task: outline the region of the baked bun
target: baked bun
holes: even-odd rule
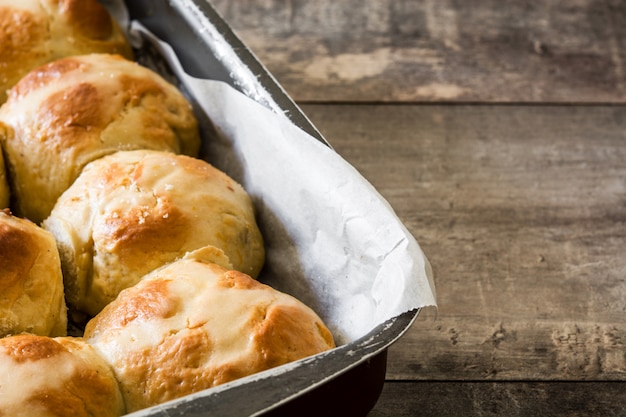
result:
[[[67,317],[60,261],[55,241],[51,234],[32,222],[15,217],[6,210],[0,212],[0,337],[25,332],[48,336],[65,336],[67,329]]]
[[[211,245],[223,251],[233,268],[256,277],[264,262],[263,240],[256,223],[252,201],[242,187],[224,173],[203,160],[167,152],[139,150],[118,152],[89,163],[73,184],[59,199],[50,216],[42,223],[56,238],[65,275],[66,298],[70,307],[93,316],[116,297],[121,290],[133,285],[144,275],[200,247]]]
[[[84,339],[65,337],[54,338],[25,334],[0,339],[0,410],[1,416],[22,417],[60,417],[64,416],[81,417],[114,417],[123,415],[125,411],[122,397],[113,373],[107,364]]]
[[[11,90],[7,101],[0,109],[0,139],[4,148],[14,203],[13,210],[15,214],[39,223],[47,216],[60,195],[74,180],[86,163],[118,150],[141,149],[165,150],[196,156],[200,146],[198,123],[193,113],[191,105],[178,89],[155,72],[117,55],[91,54],[60,59],[31,71]]]
[[[331,333],[314,311],[296,299],[259,282],[240,272],[226,269],[206,260],[201,249],[152,273],[124,292],[86,325],[85,337],[114,370],[129,412],[157,404],[331,349],[335,346]]]
[[[92,53],[111,53],[120,54],[130,59],[134,56],[132,50],[122,31],[106,9],[96,0],[0,0],[0,104],[6,100],[6,91],[15,85],[29,70],[62,57]]]

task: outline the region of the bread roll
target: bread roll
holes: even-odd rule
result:
[[[123,401],[117,382],[110,368],[88,343],[82,339],[65,337],[55,338],[25,334],[0,339],[0,415],[15,417],[116,417],[125,414]]]
[[[264,262],[264,249],[262,236],[257,226],[252,202],[245,190],[232,179],[203,160],[167,152],[139,150],[118,152],[88,164],[74,183],[59,199],[50,216],[42,225],[55,236],[60,251],[65,277],[66,298],[70,307],[93,316],[116,297],[121,290],[135,284],[143,275],[200,247],[211,245],[223,251],[233,268],[256,277]]]
[[[65,336],[67,329],[67,317],[60,261],[55,241],[51,234],[29,221],[15,217],[5,210],[0,212],[0,337],[25,332],[48,336]]]
[[[139,149],[165,150],[196,156],[200,143],[198,124],[190,104],[175,86],[167,82],[155,72],[117,55],[91,54],[61,59],[29,72],[10,92],[9,99],[0,109],[0,140],[4,147],[15,206],[13,210],[15,214],[39,223],[47,216],[60,195],[74,180],[86,163],[118,150]]]
[[[6,91],[18,82],[28,71],[45,63],[67,56],[91,53],[114,53],[123,55],[130,59],[134,54],[123,33],[104,7],[97,0],[0,0],[0,104],[6,100]]]
[[[86,325],[85,336],[89,342],[112,367],[116,375],[129,412],[157,404],[331,349],[335,346],[332,335],[317,314],[298,300],[259,282],[240,272],[226,269],[205,259],[200,250],[149,274],[136,285],[121,292],[118,298]]]

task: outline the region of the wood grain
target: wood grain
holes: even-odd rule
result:
[[[591,416],[614,417],[626,415],[626,382],[610,383],[583,383],[577,382],[559,383],[527,382],[505,383],[489,383],[423,382],[425,383],[392,383],[385,385],[378,403],[367,417],[466,416],[475,416],[484,417],[491,416],[524,417],[533,416],[576,417]]]
[[[622,380],[626,378],[625,322],[626,304],[626,157],[626,107],[507,106],[305,105],[304,110],[336,149],[380,191],[420,243],[435,270],[439,308],[437,317],[424,315],[390,351],[388,378],[404,380],[485,380]]]
[[[298,0],[211,0],[215,7],[293,97],[300,102],[441,102],[624,103],[626,96],[626,3],[619,0],[534,1],[526,0],[474,0],[470,1],[436,0],[397,1],[391,0],[317,0],[313,2]]]
[[[404,0],[320,1],[287,0],[211,0],[214,5],[274,75],[336,149],[380,191],[420,243],[433,266],[438,293],[439,311],[423,311],[407,334],[389,349],[386,383],[381,398],[369,416],[592,416],[626,416],[626,105],[626,2],[619,0],[530,1],[526,0]]]

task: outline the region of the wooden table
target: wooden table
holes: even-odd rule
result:
[[[505,416],[552,415],[626,416],[626,64],[626,2],[619,0],[540,1],[332,0],[301,1],[259,0],[212,0],[215,7],[291,95],[338,152],[378,188],[417,239],[434,267],[438,295],[439,311],[424,311],[406,335],[390,349],[386,385],[370,417],[430,415]]]

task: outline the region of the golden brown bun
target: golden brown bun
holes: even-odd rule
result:
[[[66,298],[69,306],[93,316],[116,297],[121,290],[134,284],[144,275],[200,247],[211,245],[223,251],[233,268],[256,277],[264,262],[263,240],[256,223],[254,209],[250,198],[243,188],[232,179],[203,160],[167,152],[140,150],[118,152],[88,164],[72,186],[60,197],[49,218],[42,225],[55,236],[60,252],[65,275]]]
[[[331,349],[335,346],[332,335],[315,312],[296,299],[259,282],[240,272],[228,270],[210,262],[205,262],[203,252],[199,250],[182,259],[153,272],[134,286],[124,291],[86,326],[85,337],[112,367],[116,375],[129,412],[157,404]]]
[[[67,329],[67,317],[60,261],[55,241],[52,235],[32,222],[12,216],[6,211],[0,211],[0,336],[25,332],[48,336],[65,336]]]
[[[0,209],[9,208],[10,204],[10,195],[11,195],[7,177],[6,174],[6,167],[4,159],[3,153],[0,148]]]
[[[24,334],[0,339],[0,415],[15,417],[112,417],[121,416],[125,411],[123,402],[118,385],[108,364],[83,339],[66,337],[53,338]]]
[[[30,70],[43,64],[63,57],[91,53],[111,53],[120,54],[130,59],[134,54],[123,33],[104,7],[95,0],[0,0],[0,104],[6,100],[6,91],[14,85]]]
[[[60,195],[73,181],[87,162],[119,150],[138,149],[166,150],[196,156],[200,143],[198,124],[190,104],[175,86],[167,82],[155,72],[117,55],[91,54],[58,60],[30,72],[10,92],[9,99],[0,109],[0,139],[4,148],[16,214],[39,223],[47,216]]]

